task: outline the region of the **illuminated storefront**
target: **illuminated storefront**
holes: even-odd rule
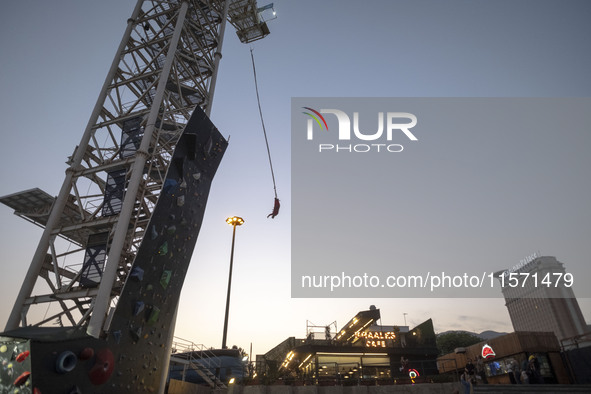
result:
[[[410,330],[404,326],[387,326],[376,324],[380,319],[380,309],[372,308],[369,310],[360,312],[339,330],[334,333],[326,332],[316,336],[311,334],[305,339],[290,338],[263,356],[256,356],[262,373],[268,372],[273,364],[278,365],[277,374],[284,380],[302,380],[312,384],[344,384],[350,383],[382,384],[419,382],[422,378],[437,373],[435,360],[437,353],[433,324],[430,319]]]
[[[491,384],[518,384],[521,380],[521,371],[526,370],[530,361],[535,362],[541,378],[539,383],[569,383],[568,374],[561,357],[559,343],[554,333],[550,332],[515,332],[470,346],[464,349],[457,349],[457,353],[448,354],[438,358],[437,362],[439,373],[462,373],[470,360],[475,367],[476,374],[479,375],[478,370],[482,371],[482,379],[477,380]]]

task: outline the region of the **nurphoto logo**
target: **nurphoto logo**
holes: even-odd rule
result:
[[[404,135],[411,141],[415,141],[419,139],[409,130],[417,125],[417,118],[414,114],[406,112],[384,112],[377,112],[377,131],[360,130],[359,121],[360,117],[359,112],[353,112],[353,124],[351,128],[351,117],[345,112],[338,109],[322,109],[318,110],[308,107],[301,107],[307,111],[301,112],[308,116],[307,123],[307,140],[314,140],[314,128],[322,132],[329,132],[328,124],[323,114],[330,114],[335,116],[338,124],[337,138],[339,143],[319,143],[318,148],[320,153],[325,152],[335,152],[364,153],[372,151],[379,152],[402,152],[404,148],[401,144],[391,142],[395,136]],[[342,141],[364,141],[364,143],[350,144],[342,143]]]

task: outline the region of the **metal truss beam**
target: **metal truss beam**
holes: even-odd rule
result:
[[[81,140],[68,162],[69,167],[59,193],[48,210],[51,199],[37,190],[38,204],[20,215],[26,219],[45,228],[7,324],[6,331],[29,325],[41,326],[54,323],[62,325],[63,316],[71,326],[86,327],[89,334],[98,337],[102,334],[110,307],[115,306],[161,191],[176,143],[195,107],[200,106],[209,114],[214,93],[226,20],[236,27],[243,43],[264,37],[268,32],[264,23],[258,20],[255,0],[139,0],[133,11]],[[31,314],[32,306],[49,303],[58,311],[40,318]],[[104,239],[104,252],[100,246],[94,252],[91,264],[83,264],[94,239]]]

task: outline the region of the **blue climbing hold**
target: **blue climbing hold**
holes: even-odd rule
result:
[[[135,279],[139,281],[142,281],[143,279],[144,271],[142,268],[138,267],[134,267],[131,272],[130,277]]]
[[[177,189],[178,187],[178,183],[176,180],[172,179],[167,179],[164,183],[163,189],[162,189],[165,194],[170,195],[174,193]]]
[[[140,314],[144,309],[145,305],[144,302],[141,301],[137,301],[134,306],[134,308],[133,315],[136,316]]]
[[[119,344],[121,339],[121,331],[119,330],[112,332],[113,337],[116,343]]]

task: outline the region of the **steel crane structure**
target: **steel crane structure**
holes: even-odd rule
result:
[[[126,343],[134,344],[149,334],[141,334],[144,325],[162,324],[149,332],[158,336],[162,348],[166,348],[164,337],[171,337],[172,315],[158,316],[162,307],[174,310],[202,219],[210,183],[227,143],[209,120],[226,24],[234,26],[241,42],[248,43],[265,37],[269,32],[264,16],[271,6],[258,8],[255,0],[138,0],[126,28],[81,140],[69,159],[65,179],[56,198],[38,189],[33,189],[0,198],[0,202],[14,209],[16,214],[44,229],[30,266],[6,326],[6,336],[40,341],[40,331],[46,343],[51,336],[45,329],[58,325],[67,330],[56,336],[60,340],[74,339],[92,349],[115,343],[125,349]],[[159,280],[161,294],[155,294],[150,307],[139,299],[154,285],[144,283],[151,274]],[[76,364],[70,355],[62,353],[63,357],[56,368],[71,372]],[[164,263],[154,260],[163,256],[174,260],[180,270],[155,270]],[[98,364],[113,365],[112,354],[94,355]],[[186,238],[171,251],[175,241],[164,239],[175,234]],[[181,215],[191,209],[190,223]],[[121,327],[132,337],[126,342]],[[18,350],[33,344],[13,346]],[[166,288],[176,280],[175,289]],[[118,305],[127,297],[126,306]],[[105,382],[95,378],[93,384]]]
[[[99,336],[110,306],[115,305],[159,195],[175,144],[195,107],[199,106],[210,114],[226,21],[233,24],[241,41],[247,43],[264,37],[270,32],[261,18],[255,0],[179,1],[139,1],[134,9],[81,141],[68,161],[69,167],[59,195],[55,199],[37,188],[1,198],[3,203],[14,208],[18,215],[44,227],[43,234],[7,325],[6,330],[29,325],[43,325],[57,321],[64,325],[80,326],[88,325],[90,335]],[[49,303],[59,307],[42,321],[33,321],[29,318],[31,306]],[[84,261],[74,265],[62,265],[62,259],[78,251],[85,252]],[[68,242],[55,242],[58,237]]]

